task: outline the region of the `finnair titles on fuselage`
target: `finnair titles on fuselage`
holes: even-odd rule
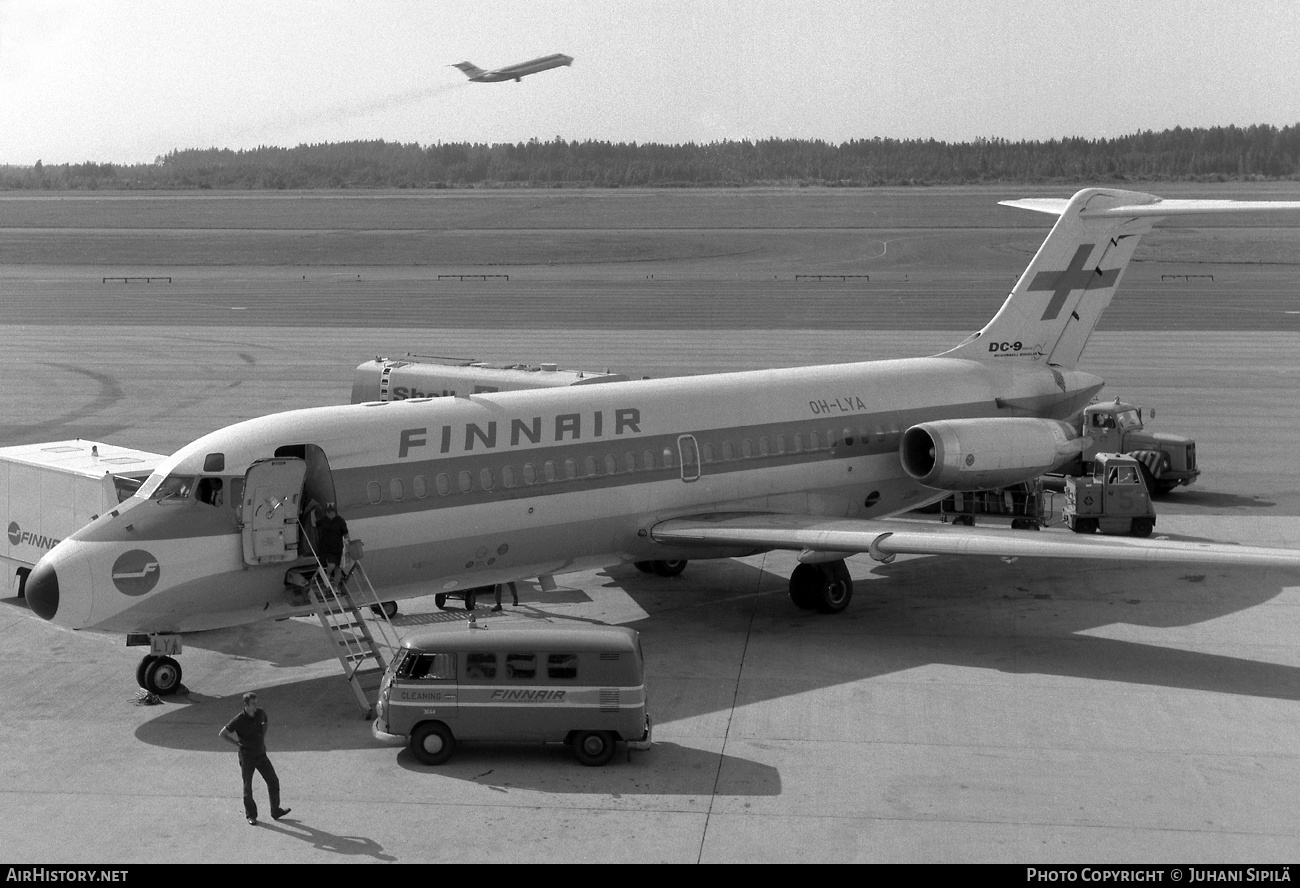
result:
[[[294,411],[251,420],[207,435],[170,457],[128,503],[69,537],[42,559],[26,583],[33,611],[63,625],[159,635],[311,612],[289,589],[290,574],[314,564],[307,519],[315,505],[336,501],[354,536],[365,540],[365,571],[385,600],[460,590],[622,562],[680,567],[684,559],[735,556],[777,548],[800,553],[789,591],[795,606],[834,614],[850,604],[853,582],[844,558],[858,552],[886,562],[900,554],[983,554],[1300,567],[1300,551],[879,521],[959,490],[989,489],[1032,479],[1072,459],[1087,443],[1071,419],[1102,389],[1103,379],[1078,369],[1079,358],[1142,235],[1163,215],[1300,209],[1300,202],[1170,201],[1134,192],[1090,188],[1067,200],[1031,199],[1007,203],[1057,216],[1056,224],[992,321],[953,349],[933,357],[380,402]]]

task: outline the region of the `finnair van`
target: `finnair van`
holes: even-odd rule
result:
[[[567,743],[581,764],[598,767],[610,761],[620,740],[637,749],[650,748],[651,724],[646,708],[644,661],[637,632],[624,627],[585,624],[513,623],[493,627],[473,622],[413,634],[405,639],[381,682],[372,732],[377,740],[407,743],[418,761],[433,766],[449,760],[459,741],[534,741]]]

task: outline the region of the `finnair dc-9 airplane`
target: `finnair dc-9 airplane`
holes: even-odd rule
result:
[[[286,574],[312,561],[298,534],[301,515],[311,503],[336,502],[354,537],[364,538],[366,573],[384,599],[455,593],[499,583],[631,561],[671,575],[689,559],[736,557],[779,548],[799,552],[789,589],[795,606],[835,614],[849,605],[854,586],[845,558],[862,553],[886,562],[903,553],[1088,558],[1300,567],[1300,550],[920,524],[887,519],[958,491],[995,488],[1029,480],[1068,461],[1086,444],[1071,419],[1102,389],[1103,379],[1078,369],[1081,354],[1140,239],[1160,217],[1179,214],[1300,210],[1300,201],[1163,200],[1150,194],[1092,188],[1068,198],[1005,201],[1006,205],[1057,215],[1055,225],[993,320],[954,348],[938,356],[302,409],[256,418],[208,434],[169,457],[129,501],[65,539],[36,564],[25,588],[33,612],[62,626],[163,636],[309,613],[315,608],[293,597]],[[180,667],[171,665],[153,689],[164,693],[179,684]]]

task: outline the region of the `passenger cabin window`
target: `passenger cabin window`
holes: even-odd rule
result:
[[[505,662],[506,678],[516,680],[531,680],[535,678],[536,672],[536,663],[537,655],[530,653],[506,653]]]
[[[450,680],[455,678],[455,654],[439,653],[409,654],[399,668],[398,677],[410,680]]]
[[[495,653],[471,652],[466,655],[466,678],[496,678],[498,669],[497,662],[497,657]]]
[[[547,655],[547,673],[549,678],[554,679],[573,680],[577,678],[578,670],[578,658],[576,654],[568,653],[552,654]]]

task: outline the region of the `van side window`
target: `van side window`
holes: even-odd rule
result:
[[[506,678],[520,680],[533,680],[536,675],[536,654],[528,653],[508,653],[505,655],[506,661]]]
[[[547,656],[547,674],[550,679],[576,679],[578,671],[578,658],[576,654],[566,653],[557,654],[553,653]]]
[[[471,652],[466,654],[466,678],[495,678],[497,674],[497,655],[493,653]]]
[[[409,656],[404,660],[398,673],[399,677],[411,680],[450,680],[455,678],[455,659],[453,654],[426,654],[415,656]]]

